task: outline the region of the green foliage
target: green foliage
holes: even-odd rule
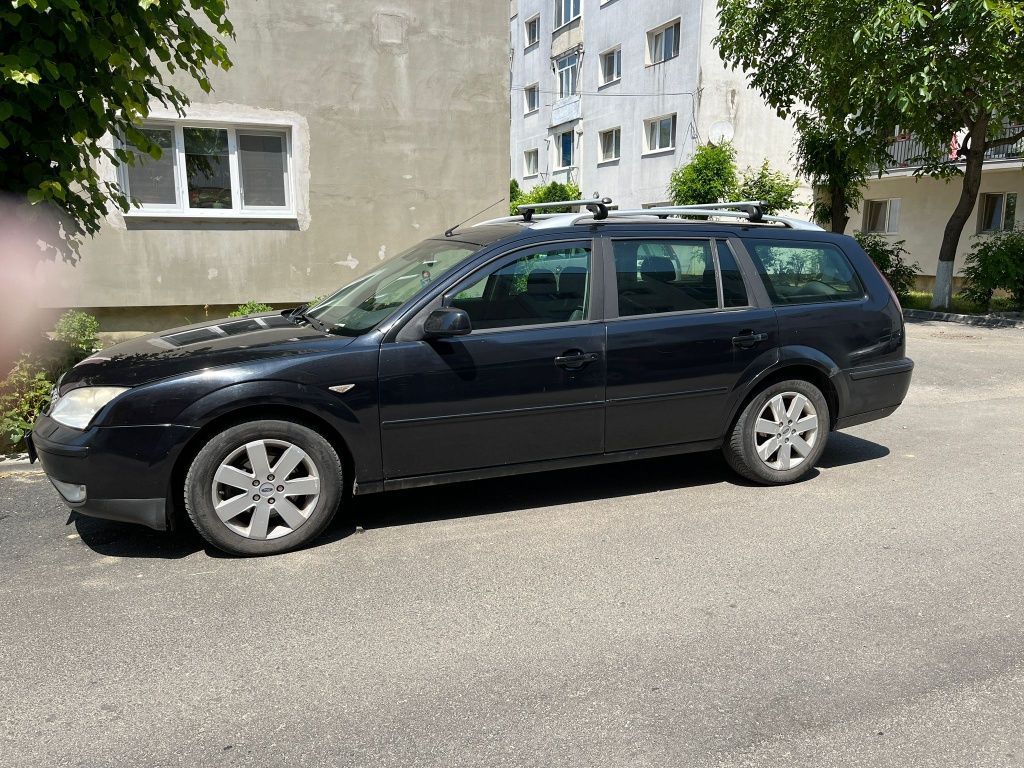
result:
[[[964,298],[988,307],[992,304],[994,291],[1001,290],[1009,293],[1012,306],[1019,309],[1024,308],[1024,227],[992,234],[976,236],[962,273],[965,280],[965,286],[961,293]]]
[[[674,170],[670,178],[668,193],[674,205],[697,205],[734,200],[739,187],[735,158],[737,153],[731,143],[725,142],[717,145],[709,143],[698,146],[694,156],[689,163]]]
[[[138,128],[155,101],[182,112],[190,101],[177,86],[164,82],[165,75],[180,83],[190,78],[209,93],[208,67],[228,68],[231,62],[222,39],[234,36],[224,0],[88,0],[17,0],[0,11],[0,188],[35,204],[46,202],[66,213],[74,232],[96,233],[111,203],[126,212],[131,204],[117,184],[105,180],[97,170],[97,161],[106,160],[116,165],[138,163],[137,153],[125,148],[101,146],[101,139],[108,135],[122,136],[142,154],[159,160],[162,150]]]
[[[31,429],[37,415],[48,405],[53,384],[50,374],[42,363],[30,354],[23,354],[18,359],[13,368],[0,383],[0,450],[7,451],[19,449],[24,437]]]
[[[520,190],[517,183],[513,180],[510,184],[510,212],[513,216],[518,213],[518,206],[530,203],[555,202],[567,200],[578,200],[582,197],[579,186],[571,182],[564,183],[552,182],[546,185],[539,185],[526,192]],[[570,207],[545,210],[544,213],[551,213],[570,212]]]
[[[251,300],[239,306],[233,311],[229,313],[228,317],[240,317],[253,314],[265,313],[273,311],[273,307],[267,304]]]
[[[909,254],[905,247],[905,240],[891,241],[878,233],[854,232],[854,237],[883,274],[898,297],[907,296],[916,283],[915,277],[920,273],[919,263],[908,263],[906,258]]]
[[[983,315],[993,312],[1007,312],[1021,309],[1008,297],[994,296],[989,304],[980,303],[972,300],[962,294],[953,295],[948,311],[958,314],[977,315]],[[912,291],[900,298],[901,306],[906,309],[932,311],[933,294],[929,292]]]
[[[90,354],[100,347],[98,338],[99,322],[97,318],[87,313],[75,310],[69,310],[57,320],[54,337],[74,349]]]
[[[762,210],[767,214],[774,214],[795,209],[797,205],[794,195],[799,185],[799,181],[771,168],[766,158],[758,169],[748,168],[743,172],[736,197],[740,200],[761,201],[766,203]]]

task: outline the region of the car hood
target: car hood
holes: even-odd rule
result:
[[[220,320],[181,327],[131,340],[103,350],[84,360],[66,373],[61,382],[61,394],[69,389],[81,386],[134,386],[156,380],[215,367],[268,359],[302,355],[346,345],[353,339],[327,334],[304,323],[296,325],[281,313]]]

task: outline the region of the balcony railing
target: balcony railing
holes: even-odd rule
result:
[[[963,162],[963,158],[956,158],[957,145],[952,142],[948,153],[938,157],[927,155],[922,144],[912,136],[896,137],[896,139],[888,150],[890,158],[885,167],[887,171],[918,168],[931,162],[953,160]],[[1001,146],[988,150],[985,155],[986,161],[1024,159],[1024,138],[1015,143]],[[1006,138],[1020,133],[1024,126],[1016,125],[1004,127],[995,138]]]

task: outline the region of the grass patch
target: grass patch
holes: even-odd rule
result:
[[[952,299],[952,305],[949,311],[956,314],[979,315],[985,315],[991,312],[1004,312],[1015,311],[1019,309],[1009,297],[992,297],[991,308],[987,308],[956,293]],[[918,291],[911,291],[900,299],[902,308],[931,311],[930,305],[933,297],[933,293]]]

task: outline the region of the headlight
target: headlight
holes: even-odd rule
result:
[[[123,387],[83,387],[72,390],[57,400],[49,415],[53,419],[63,424],[79,429],[85,429],[99,410],[117,396],[128,389]]]

